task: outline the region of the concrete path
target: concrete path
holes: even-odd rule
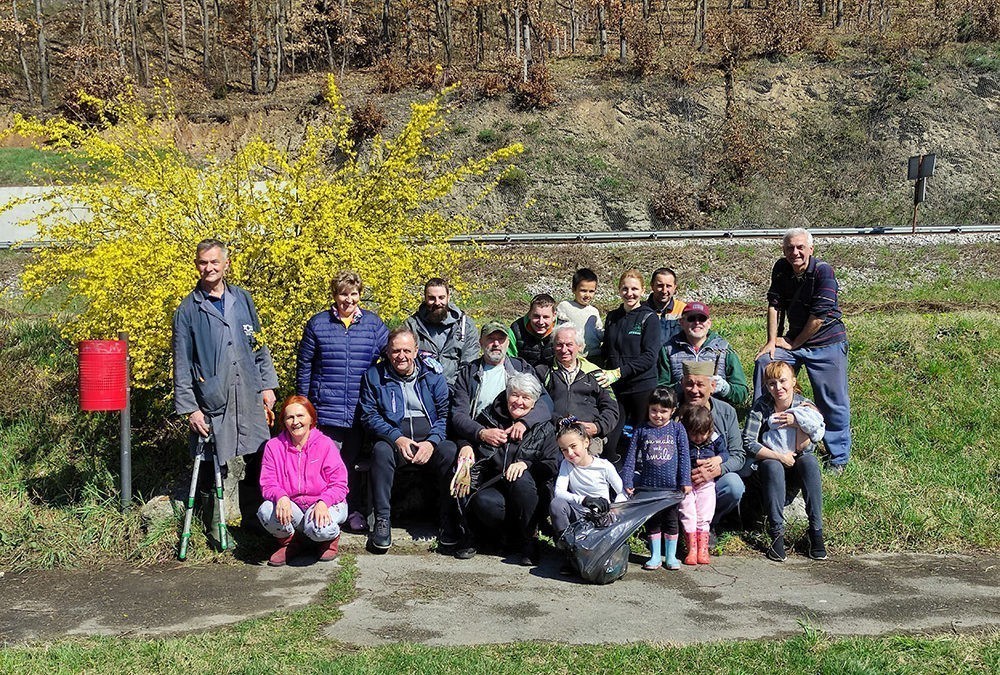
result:
[[[718,557],[711,566],[672,572],[644,572],[634,563],[625,578],[609,586],[593,586],[558,576],[558,559],[548,555],[539,568],[521,568],[483,554],[467,562],[426,552],[426,543],[405,545],[382,557],[360,552],[361,537],[351,537],[346,546],[358,553],[358,598],[344,607],[344,617],[327,628],[328,637],[354,645],[376,645],[402,641],[434,645],[474,644],[532,640],[578,643],[645,641],[681,643],[715,640],[779,637],[801,632],[800,620],[833,635],[867,635],[1000,629],[1000,561],[995,557],[888,555],[842,558],[820,564],[792,556],[783,566],[757,557]],[[0,575],[0,643],[84,635],[161,635],[203,631],[279,610],[292,610],[317,601],[339,571],[336,563],[304,565],[308,557],[282,569],[258,565],[193,565],[173,563],[137,569],[123,567]]]
[[[431,645],[456,645],[538,640],[577,643],[667,642],[676,644],[736,639],[772,638],[801,633],[800,621],[832,635],[869,635],[974,630],[1000,626],[1000,562],[997,558],[914,555],[876,555],[816,562],[792,556],[782,565],[758,557],[717,557],[711,566],[671,571],[644,572],[634,563],[624,578],[608,586],[592,586],[558,576],[558,561],[550,556],[539,568],[525,569],[483,555],[464,562],[438,556],[392,555],[359,558],[358,598],[344,608],[344,618],[328,628],[327,636],[354,645],[376,645],[407,641]]]
[[[317,600],[336,574],[336,562],[296,567],[270,568],[265,565],[225,565],[191,566],[179,562],[141,568],[112,567],[99,570],[67,570],[9,574],[0,579],[0,644],[24,640],[49,640],[66,636],[95,635],[158,635],[202,631],[280,610],[300,608]]]

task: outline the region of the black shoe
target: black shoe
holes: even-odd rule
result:
[[[709,533],[708,546],[711,551],[713,555],[719,555],[716,551],[718,547],[718,539],[717,534],[714,528],[710,528]]]
[[[438,546],[444,548],[452,548],[458,545],[459,541],[459,537],[457,531],[453,528],[443,527],[439,529],[437,540]]]
[[[372,547],[386,552],[392,545],[391,525],[389,519],[385,517],[377,517],[373,531],[370,536],[369,541]]]
[[[537,564],[538,554],[538,550],[536,540],[531,539],[522,546],[519,554],[515,556],[516,563],[522,566],[529,567]]]
[[[767,558],[773,561],[780,562],[784,562],[786,559],[785,545],[783,533],[778,533],[771,536],[771,542],[766,552]]]
[[[455,550],[454,555],[456,559],[465,560],[473,558],[476,554],[478,550],[473,546],[469,545],[463,546],[461,545]]]
[[[826,549],[822,530],[809,530],[809,538],[810,544],[808,552],[808,557],[814,560],[826,560],[828,557]]]
[[[842,475],[845,472],[846,466],[845,464],[830,464],[825,466],[824,470],[826,474],[834,477]]]

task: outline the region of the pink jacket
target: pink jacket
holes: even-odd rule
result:
[[[286,430],[266,443],[262,460],[260,483],[264,499],[276,503],[282,496],[287,496],[304,511],[320,500],[330,507],[345,501],[348,491],[346,467],[341,457],[339,448],[336,443],[317,428],[312,428],[303,451],[296,450]]]

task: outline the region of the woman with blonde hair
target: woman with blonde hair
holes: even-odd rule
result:
[[[367,371],[379,358],[387,342],[388,329],[378,314],[361,308],[362,279],[353,271],[343,271],[330,282],[334,301],[331,308],[315,315],[306,324],[298,351],[296,390],[299,395],[307,396],[317,410],[319,430],[340,444],[341,453],[347,467],[350,490],[348,505],[350,513],[345,529],[361,533],[367,526],[363,515],[364,505],[361,501],[365,491],[359,483],[357,465],[363,441],[363,429],[357,412],[362,380]]]
[[[620,412],[618,424],[608,436],[605,457],[614,462],[620,458],[619,445],[625,426],[633,428],[645,422],[649,396],[657,386],[657,359],[661,344],[659,322],[655,312],[643,302],[643,278],[637,269],[629,269],[621,275],[618,286],[622,304],[606,316],[603,350],[605,370],[595,375],[602,386],[611,386],[616,396]]]

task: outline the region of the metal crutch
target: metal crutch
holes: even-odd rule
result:
[[[229,547],[229,537],[226,522],[226,518],[224,500],[224,490],[217,450],[213,444],[212,455],[214,467],[216,506],[219,520],[218,525],[218,530],[220,550],[225,552]],[[213,440],[210,435],[209,440]]]
[[[195,452],[192,476],[190,485],[185,514],[183,528],[180,540],[180,546],[178,555],[178,559],[182,561],[186,559],[188,545],[191,534],[191,523],[197,490],[200,465],[204,457],[204,446],[212,436],[206,438],[199,435],[197,447]]]

